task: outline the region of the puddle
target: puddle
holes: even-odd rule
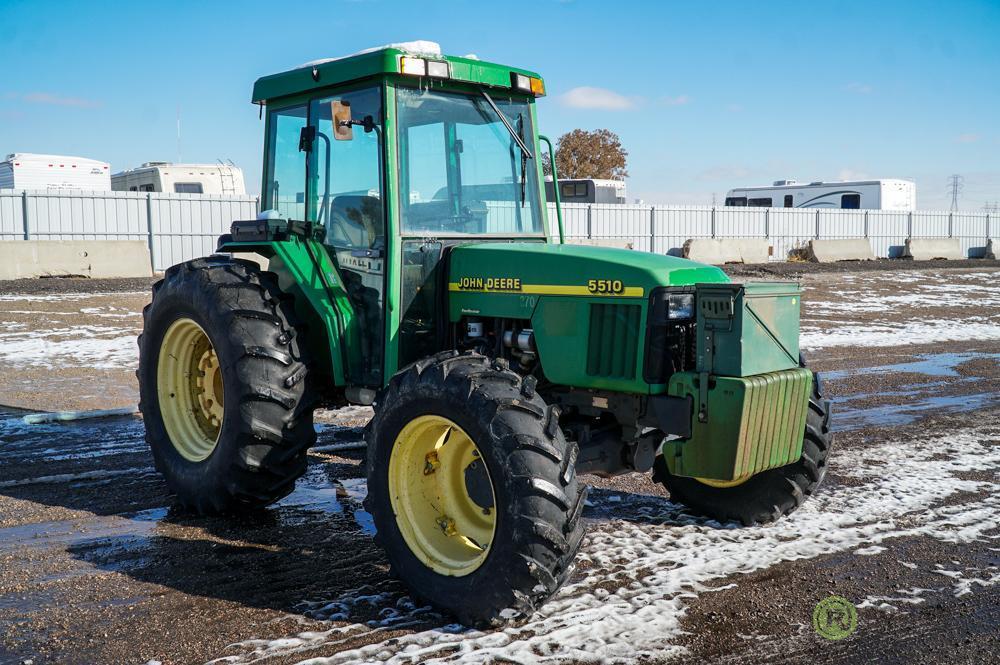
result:
[[[301,521],[305,516],[293,517],[287,509],[293,508],[298,511],[319,512],[338,514],[345,512],[345,504],[350,508],[355,522],[362,532],[374,536],[375,528],[372,516],[360,507],[367,491],[365,478],[330,479],[325,465],[311,465],[304,476],[298,480],[292,493],[274,505],[286,519]]]
[[[149,535],[161,520],[167,515],[168,509],[163,507],[143,511],[129,515],[97,516],[88,516],[77,519],[33,523],[4,528],[0,529],[0,553],[25,547],[38,547],[69,546],[91,541],[104,540],[115,540],[132,537],[143,537]]]
[[[836,380],[865,375],[895,373],[915,373],[935,377],[955,377],[960,376],[956,368],[962,364],[976,359],[1000,359],[1000,354],[992,353],[970,353],[961,353],[922,354],[918,356],[920,360],[905,363],[823,372],[820,377],[825,380]]]
[[[974,411],[1000,405],[1000,394],[992,393],[981,393],[950,396],[928,397],[912,403],[884,405],[862,409],[851,409],[841,408],[834,411],[833,424],[833,431],[850,431],[870,426],[899,426],[911,424],[924,416],[930,411],[941,413],[957,413]]]

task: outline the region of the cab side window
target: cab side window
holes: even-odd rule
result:
[[[304,154],[299,151],[299,141],[301,132],[307,121],[305,105],[272,111],[270,115],[267,175],[263,195],[265,208],[276,210],[283,219],[305,220],[305,208],[306,164]]]

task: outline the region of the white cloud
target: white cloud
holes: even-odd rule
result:
[[[982,138],[981,135],[974,133],[963,133],[956,138],[956,142],[963,143],[971,143],[978,142]]]
[[[682,94],[675,97],[662,97],[659,101],[661,105],[670,106],[679,106],[689,104],[692,100],[687,94]]]
[[[870,85],[857,82],[852,82],[845,86],[846,91],[858,94],[868,94],[873,91],[873,87]]]
[[[637,98],[630,98],[608,89],[586,86],[571,89],[560,97],[562,103],[570,108],[585,109],[616,110],[620,111],[634,109],[637,103]]]
[[[12,93],[5,96],[8,98],[13,98],[22,100],[30,103],[85,108],[95,108],[100,106],[101,104],[95,101],[76,97],[63,96],[45,92],[34,92],[25,94],[18,94]]]
[[[843,168],[838,172],[837,179],[842,181],[859,180],[869,179],[868,173],[848,168]]]

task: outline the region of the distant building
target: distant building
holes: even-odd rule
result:
[[[228,195],[246,195],[243,172],[239,167],[222,164],[175,164],[167,162],[147,162],[138,168],[125,170],[111,176],[111,188],[117,191],[158,192]]]
[[[559,179],[559,185],[560,201],[568,203],[600,203],[623,204],[627,202],[626,184],[624,180],[604,179]],[[554,190],[551,175],[545,182],[547,201],[554,201]]]
[[[8,154],[0,164],[0,189],[52,190],[57,189],[99,191],[111,191],[110,168],[108,163],[81,157],[25,153]]]
[[[729,190],[725,200],[725,206],[752,207],[859,209],[911,211],[916,209],[916,186],[913,181],[898,179],[880,179],[876,180],[799,183],[794,180],[776,180],[772,186],[751,187]]]

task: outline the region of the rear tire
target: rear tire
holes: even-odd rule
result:
[[[662,483],[668,491],[672,500],[686,506],[695,512],[719,521],[738,521],[747,526],[772,522],[794,511],[820,486],[827,472],[827,464],[833,441],[830,425],[829,401],[822,398],[819,378],[814,373],[813,390],[809,403],[801,459],[796,463],[762,472],[737,485],[729,487],[712,486],[693,478],[671,475],[661,454],[655,459],[653,479]]]
[[[581,517],[586,493],[578,485],[575,471],[576,445],[566,441],[558,425],[558,408],[546,405],[534,390],[534,382],[510,371],[504,361],[492,361],[477,354],[449,351],[414,364],[393,377],[376,402],[375,415],[365,432],[368,443],[368,496],[365,503],[377,526],[377,540],[383,547],[395,573],[409,586],[414,595],[454,615],[465,625],[495,625],[530,614],[553,594],[567,577],[585,531]],[[414,541],[412,531],[424,529],[424,541],[441,537],[425,526],[409,524],[402,515],[420,515],[412,506],[427,504],[425,522],[448,523],[441,507],[455,503],[451,498],[425,491],[417,497],[393,496],[393,488],[399,489],[397,458],[408,456],[406,446],[414,445],[407,432],[427,419],[451,422],[477,446],[492,488],[494,520],[492,540],[477,560],[450,568]],[[426,488],[419,471],[412,463],[414,479],[410,487]],[[468,467],[463,491],[471,497],[484,492],[469,485]],[[451,438],[439,445],[442,461]],[[424,475],[446,471],[443,467],[424,470]],[[408,506],[398,519],[393,507]],[[449,537],[459,533],[442,528]]]
[[[306,451],[315,441],[312,414],[317,395],[310,381],[309,360],[291,296],[280,291],[275,275],[262,271],[252,262],[212,256],[171,267],[153,289],[153,300],[143,311],[144,329],[139,338],[140,407],[155,465],[182,506],[202,514],[258,509],[291,493],[296,479],[306,470]],[[176,330],[186,330],[198,340],[202,348],[207,344],[216,357],[218,401],[224,402],[213,430],[197,408],[206,379],[196,366],[177,361],[187,347],[198,342],[175,338]],[[185,444],[184,432],[195,431],[196,446]],[[191,395],[175,395],[190,388]],[[176,377],[165,376],[172,367]]]

